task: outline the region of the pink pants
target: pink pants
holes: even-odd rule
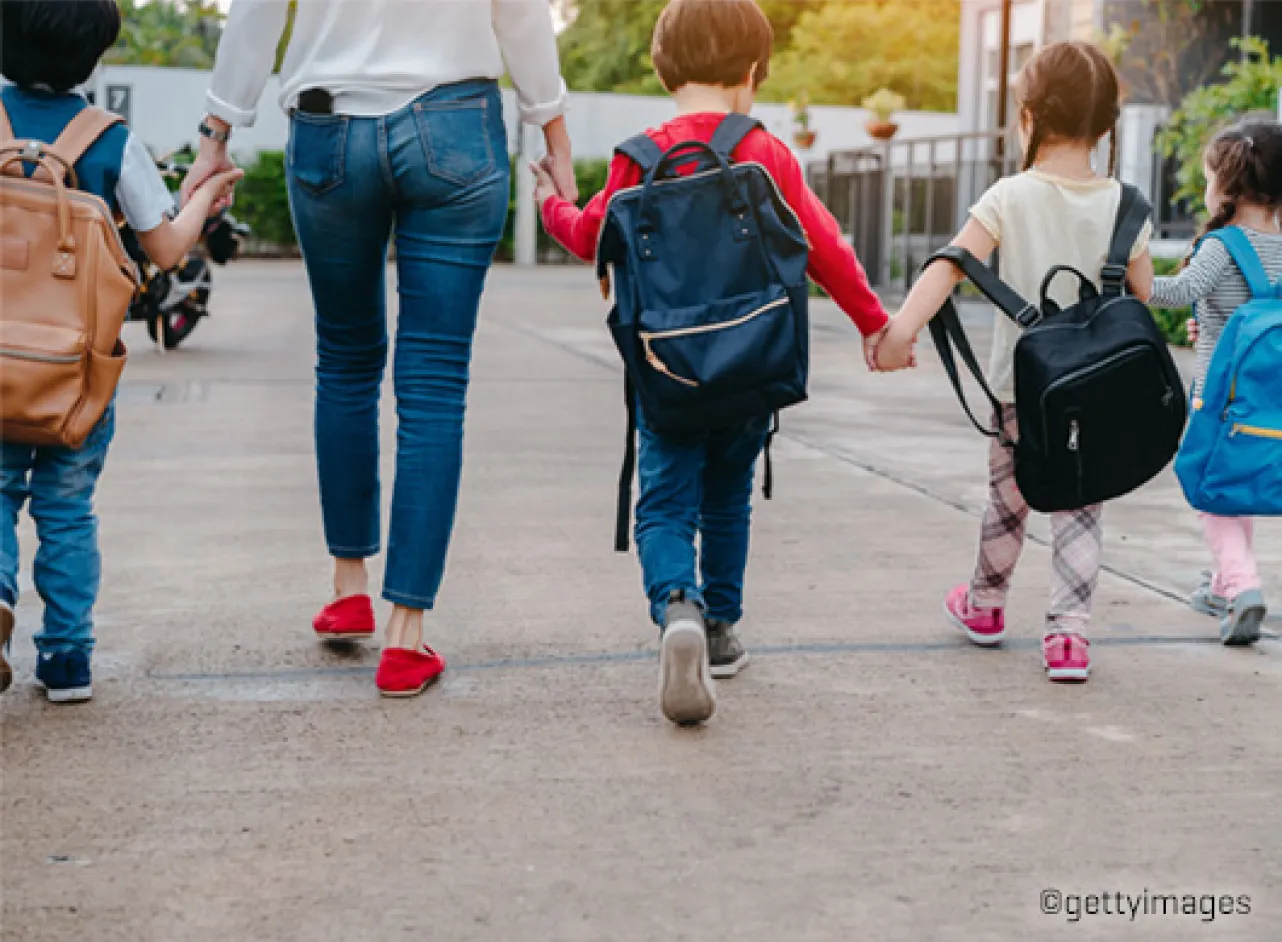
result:
[[[1202,513],[1201,518],[1205,536],[1215,559],[1216,569],[1212,584],[1212,592],[1225,598],[1232,599],[1245,590],[1259,589],[1261,585],[1253,548],[1253,519],[1248,517],[1223,517]]]

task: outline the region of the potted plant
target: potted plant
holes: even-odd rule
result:
[[[862,107],[871,112],[872,116],[865,125],[865,129],[872,138],[881,141],[888,141],[897,133],[899,126],[891,120],[894,113],[903,110],[906,104],[904,97],[888,89],[882,88],[863,100]]]
[[[808,95],[803,91],[794,100],[789,102],[789,106],[792,112],[794,126],[793,139],[798,148],[808,151],[814,144],[818,133],[810,128],[811,118]]]

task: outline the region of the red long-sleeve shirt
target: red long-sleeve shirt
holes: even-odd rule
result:
[[[774,179],[786,201],[797,215],[810,243],[808,275],[823,287],[866,337],[886,326],[887,316],[850,244],[843,237],[838,223],[806,183],[800,164],[786,145],[761,128],[749,133],[731,155],[736,162],[752,161],[761,164]],[[545,229],[572,254],[586,261],[594,260],[599,232],[605,219],[607,204],[613,193],[641,182],[641,169],[629,159],[617,154],[611,165],[606,186],[582,209],[556,195],[543,202],[542,217]],[[663,151],[681,142],[691,140],[710,141],[724,115],[709,113],[698,113],[678,117],[647,133]]]

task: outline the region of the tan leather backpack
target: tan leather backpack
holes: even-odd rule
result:
[[[79,447],[109,406],[125,364],[126,352],[120,341],[121,328],[138,284],[137,270],[126,253],[108,204],[97,196],[76,190],[75,163],[104,132],[123,119],[91,106],[78,113],[53,144],[15,140],[7,114],[0,103],[0,439],[26,444]],[[24,164],[39,168],[31,179],[23,175]]]

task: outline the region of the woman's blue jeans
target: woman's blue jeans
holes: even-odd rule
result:
[[[395,235],[399,307],[392,372],[399,425],[383,597],[414,610],[433,607],[443,575],[461,477],[464,414],[472,344],[483,285],[506,219],[510,173],[499,89],[494,82],[478,81],[438,88],[392,114],[372,118],[294,113],[286,158],[289,198],[314,300],[317,338],[315,436],[323,520],[329,551],[334,558],[364,559],[380,552],[379,399],[389,344],[386,313],[386,266],[390,236]]]

